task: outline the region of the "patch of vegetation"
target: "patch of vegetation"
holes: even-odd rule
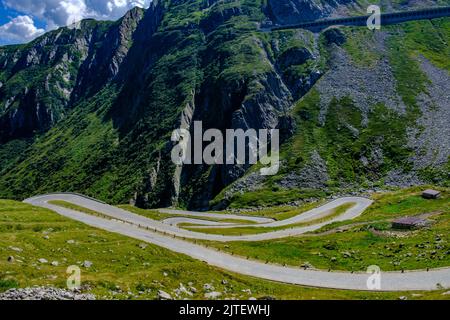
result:
[[[271,189],[268,188],[255,191],[247,192],[240,194],[235,194],[231,200],[230,208],[243,208],[265,206],[276,206],[303,199],[316,198],[322,198],[326,196],[326,192],[318,190],[284,189],[275,187]]]
[[[450,20],[447,18],[440,18],[438,19],[426,20],[407,22],[401,25],[401,30],[398,36],[401,40],[402,44],[402,50],[407,51],[414,57],[422,55],[438,67],[450,71],[450,62],[448,58],[450,54]],[[398,31],[397,27],[392,26],[388,29]]]
[[[357,65],[365,67],[370,67],[375,65],[382,58],[382,54],[373,46],[376,42],[375,38],[375,33],[367,28],[342,28],[345,33],[346,38],[346,42],[343,46],[345,50],[349,53],[352,58],[352,61]]]
[[[397,167],[409,168],[408,157],[412,152],[406,147],[406,118],[382,105],[377,105],[370,111],[367,125],[363,126],[361,113],[350,98],[344,98],[340,100],[333,100],[329,105],[326,119],[323,125],[318,122],[319,116],[319,94],[313,89],[296,107],[294,111],[298,124],[298,131],[287,144],[283,157],[287,162],[287,167],[282,169],[281,175],[292,171],[297,172],[307,165],[312,152],[316,150],[327,164],[327,168],[330,179],[327,183],[329,187],[338,186],[342,182],[363,184],[368,179],[374,181],[378,180],[387,172]],[[383,161],[376,161],[373,157],[376,152],[383,154]],[[360,161],[363,157],[368,159],[368,165]]]
[[[134,206],[128,205],[120,205],[118,207],[136,214],[141,215],[147,218],[158,221],[170,218],[178,218],[183,217],[183,215],[179,215],[162,213],[156,210],[151,210],[138,208]],[[104,218],[110,219],[111,217],[99,212],[83,207],[77,205],[66,201],[56,200],[48,202],[51,204],[66,208],[77,211]],[[230,219],[223,219],[208,217],[202,217],[198,219],[211,221],[235,223],[246,223],[250,224],[255,223],[251,221]],[[189,217],[188,215],[184,217]]]
[[[403,41],[403,37],[399,36],[391,36],[389,43],[389,60],[392,67],[393,73],[397,81],[397,91],[401,96],[403,101],[407,107],[407,111],[410,118],[409,124],[412,125],[411,121],[415,121],[420,115],[420,111],[417,104],[417,100],[416,100],[420,93],[426,92],[426,85],[429,81],[425,74],[421,71],[417,60],[412,56],[410,51],[405,48]]]
[[[112,148],[117,145],[117,134],[110,123],[102,122],[94,112],[95,108],[100,108],[109,102],[113,95],[112,90],[106,90],[103,94],[86,104],[84,109],[79,109],[60,126],[55,127],[47,134],[35,140],[32,146],[26,150],[23,161],[11,168],[7,172],[2,170],[2,175],[0,183],[3,196],[14,199],[51,191],[84,191],[88,194],[93,194],[85,188],[91,188],[99,191],[98,196],[104,198],[101,191],[105,177],[111,177],[106,172],[112,168],[107,164],[112,157]],[[106,173],[102,180],[98,178]]]
[[[19,287],[19,283],[15,280],[11,279],[0,279],[0,292],[3,292],[8,290],[12,288],[16,288]]]
[[[31,142],[26,140],[14,140],[4,144],[0,144],[0,173],[8,168],[19,160]]]
[[[278,221],[287,219],[300,214],[304,212],[308,211],[324,203],[324,201],[314,201],[316,202],[307,203],[299,205],[292,206],[288,206],[284,205],[280,206],[266,207],[261,209],[255,210],[245,211],[244,214],[247,215],[262,217],[271,218]],[[222,211],[220,212],[228,213],[228,211]]]
[[[142,209],[135,206],[129,205],[121,205],[117,206],[119,207],[130,212],[155,220],[159,221],[162,220],[175,217],[175,215],[168,214],[159,212],[158,210]]]
[[[104,216],[103,214],[93,210],[65,201],[59,200],[53,200],[48,202],[50,204],[56,205],[57,206],[62,207],[76,211],[77,211],[89,214],[89,215],[100,216]]]
[[[220,228],[191,228],[192,225],[183,224],[179,226],[192,231],[194,231],[209,234],[215,234],[227,236],[239,236],[244,235],[259,234],[276,231],[295,228],[308,226],[322,223],[333,219],[343,214],[355,204],[349,204],[342,205],[336,208],[323,217],[315,219],[283,226],[277,227],[262,227],[258,226],[250,227]]]

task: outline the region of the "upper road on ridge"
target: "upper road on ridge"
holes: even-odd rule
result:
[[[265,235],[270,239],[288,236],[292,234],[296,235],[320,228],[323,224],[302,228],[297,228],[241,237],[208,235],[184,230],[158,221],[152,220],[80,195],[70,194],[51,194],[31,198],[23,201],[33,205],[50,209],[64,216],[84,223],[93,227],[120,234],[151,243],[205,262],[211,265],[241,274],[287,283],[318,287],[355,290],[369,290],[367,285],[370,274],[363,273],[331,272],[316,270],[305,270],[293,267],[285,267],[244,259],[184,240],[179,238],[203,239],[221,241],[235,241],[234,239],[250,241],[263,240]],[[386,272],[381,273],[381,286],[376,290],[387,291],[432,290],[440,288],[450,288],[450,267],[426,271]],[[290,223],[294,221],[310,220],[313,216],[320,216],[331,209],[347,203],[355,203],[352,207],[338,217],[327,222],[339,221],[356,218],[373,202],[364,198],[351,197],[335,200],[323,206],[304,213],[292,219]],[[103,217],[95,216],[48,203],[55,200],[62,200],[100,213]],[[190,212],[182,212],[183,215]]]
[[[332,26],[366,26],[368,20],[370,16],[353,16],[353,17],[321,19],[312,21],[304,21],[296,24],[276,25],[267,25],[261,27],[261,31],[268,32],[295,29],[306,29],[315,32],[317,32]],[[386,25],[399,23],[409,21],[421,20],[438,18],[450,16],[450,7],[435,7],[431,8],[427,8],[418,10],[414,10],[386,13],[381,13],[381,25]]]

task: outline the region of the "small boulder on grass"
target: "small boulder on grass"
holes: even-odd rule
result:
[[[158,299],[161,300],[173,300],[172,296],[168,293],[164,291],[160,290],[158,292]]]
[[[140,249],[145,250],[146,249],[148,245],[144,243],[140,243],[139,246]]]
[[[211,285],[213,284],[206,283],[203,287],[204,291],[214,291],[215,288]]]
[[[207,299],[215,299],[219,298],[222,294],[223,293],[214,291],[212,292],[207,293],[203,296]]]
[[[343,257],[346,258],[350,258],[352,255],[350,252],[346,251],[344,252],[342,252]]]

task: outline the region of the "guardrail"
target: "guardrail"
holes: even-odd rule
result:
[[[341,25],[348,26],[365,26],[370,15],[360,16],[344,18],[326,19],[304,22],[297,24],[266,26],[261,26],[261,31],[268,32],[293,29],[306,29],[312,31],[319,31],[331,26]],[[381,14],[381,24],[387,25],[392,24],[415,20],[420,20],[438,18],[450,16],[450,7],[440,7],[436,8],[432,8],[419,10],[401,12],[387,13]]]
[[[29,199],[31,199],[44,196],[53,195],[72,195],[77,196],[90,200],[107,205],[109,205],[109,204],[105,202],[83,194],[72,192],[53,192],[51,193],[50,193],[39,195],[34,196]]]

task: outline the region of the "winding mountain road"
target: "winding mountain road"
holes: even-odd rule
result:
[[[354,16],[339,18],[332,18],[320,19],[313,21],[300,21],[296,24],[276,25],[262,26],[260,31],[267,32],[296,29],[306,29],[315,32],[319,32],[331,26],[366,26],[368,20],[371,15],[367,15],[363,16]],[[446,17],[450,17],[450,7],[446,6],[433,7],[416,10],[412,10],[396,12],[384,13],[381,14],[381,26],[411,21],[424,20]]]
[[[325,222],[304,226],[284,229],[265,233],[234,236],[228,235],[208,234],[182,229],[172,224],[154,220],[148,218],[116,207],[111,206],[83,196],[71,194],[51,194],[32,198],[24,201],[40,206],[48,206],[48,202],[57,200],[69,202],[97,212],[101,213],[110,218],[130,223],[138,226],[165,234],[182,238],[223,242],[236,241],[259,241],[275,239],[298,235],[317,230],[328,224],[339,221],[343,221],[353,219],[357,217],[368,207],[372,204],[371,200],[365,198],[355,197],[340,198],[318,208],[306,212],[292,218],[280,221],[275,221],[265,218],[261,221],[266,223],[247,225],[241,226],[276,227],[286,226],[322,217],[328,213],[334,208],[347,204],[355,204],[343,214]],[[200,213],[196,212],[182,211],[177,211],[179,215],[202,217],[212,217],[226,219],[235,219],[240,216],[233,215]],[[160,209],[161,212],[174,214],[175,210],[169,209]],[[246,216],[241,219],[252,219]],[[196,224],[200,221],[196,219]]]
[[[70,194],[51,194],[31,198],[23,201],[33,205],[50,209],[64,216],[107,231],[117,233],[157,245],[178,253],[184,254],[217,267],[241,274],[286,283],[317,287],[356,290],[369,290],[370,274],[363,273],[331,272],[316,270],[305,270],[298,268],[267,264],[234,256],[181,239],[183,238],[200,239],[220,241],[250,241],[272,239],[286,236],[295,235],[318,229],[322,224],[301,228],[297,228],[241,237],[208,235],[181,229],[162,222],[152,220],[80,195]],[[440,288],[450,288],[450,268],[443,268],[428,271],[392,272],[382,272],[380,276],[380,286],[375,290],[386,291],[433,290]],[[360,215],[372,202],[367,199],[354,197],[335,200],[323,206],[294,217],[290,221],[300,221],[320,215],[333,208],[348,203],[355,204],[343,214],[325,223],[352,219]],[[48,203],[55,200],[62,200],[101,213],[102,217],[91,215]],[[190,212],[180,212],[182,216]],[[269,225],[277,222],[265,222]],[[191,213],[197,216],[199,213]]]

